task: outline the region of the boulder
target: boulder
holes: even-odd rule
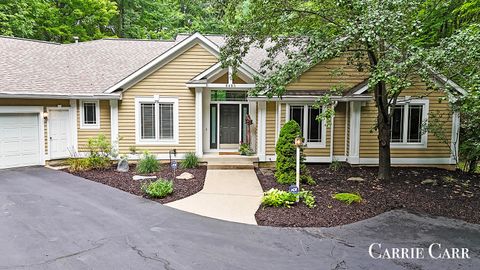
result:
[[[158,177],[154,176],[146,176],[138,175],[134,175],[132,179],[136,181],[141,180],[146,180],[155,179]]]
[[[347,181],[358,182],[364,182],[365,180],[363,178],[359,177],[351,177],[347,179]]]
[[[421,180],[421,184],[426,185],[436,185],[437,183],[437,181],[432,179],[426,179],[422,181]]]
[[[117,165],[117,171],[120,172],[127,172],[129,171],[129,167],[128,160],[127,158],[124,158],[120,159]]]
[[[183,180],[189,180],[194,178],[194,175],[190,173],[186,172],[183,173],[176,177],[176,179]]]

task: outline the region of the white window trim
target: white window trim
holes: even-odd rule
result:
[[[100,129],[100,104],[99,100],[80,100],[80,129]],[[84,103],[93,103],[95,104],[96,112],[96,124],[85,124],[84,121]]]
[[[391,142],[390,144],[391,148],[398,149],[416,149],[427,148],[428,134],[426,131],[421,137],[421,142],[417,143],[406,142],[408,135],[408,120],[409,114],[408,107],[404,112],[404,116],[403,130],[403,134],[404,142]],[[407,105],[407,107],[410,105],[423,105],[422,116],[422,123],[428,122],[429,104],[429,99],[409,99],[409,97],[407,97],[398,100],[396,105]]]
[[[135,127],[136,143],[138,145],[175,145],[179,144],[179,119],[178,102],[178,98],[174,97],[159,97],[157,94],[153,97],[135,97]],[[173,140],[157,139],[141,139],[141,103],[173,103]],[[156,111],[155,119],[156,123],[155,137],[159,134],[160,126],[157,121],[158,116]]]
[[[290,107],[293,106],[303,106],[304,108],[304,118],[303,129],[302,133],[306,141],[304,145],[307,148],[325,148],[326,146],[326,138],[327,128],[325,119],[322,119],[320,124],[322,129],[321,142],[308,142],[306,136],[308,133],[308,106],[313,106],[313,104],[309,103],[287,103],[286,106],[286,121],[290,121]],[[322,112],[325,111],[326,107],[324,105],[322,108]]]

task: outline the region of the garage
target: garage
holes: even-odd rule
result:
[[[0,108],[0,169],[15,167],[37,165],[43,165],[43,125],[41,125],[43,119],[39,119],[41,114],[36,111],[39,109],[31,108],[27,108],[15,113],[7,111],[15,111],[15,108]]]

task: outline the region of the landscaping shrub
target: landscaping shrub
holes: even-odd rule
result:
[[[345,203],[349,205],[354,202],[356,203],[360,203],[362,201],[362,197],[358,194],[348,193],[338,193],[333,196],[334,200],[335,199]]]
[[[146,174],[153,173],[159,170],[160,166],[155,156],[155,155],[150,154],[146,151],[143,156],[138,162],[136,167],[136,171],[141,174]]]
[[[329,169],[333,171],[339,171],[343,166],[343,164],[339,161],[335,159],[334,159],[330,165],[329,164]]]
[[[109,157],[107,156],[94,155],[90,155],[90,156],[86,158],[88,164],[91,169],[106,169],[111,167],[111,161]]]
[[[85,171],[91,169],[88,159],[84,158],[72,158],[67,161],[67,162],[69,166],[68,170],[71,172]]]
[[[148,195],[155,198],[163,198],[173,193],[173,182],[168,180],[158,179],[159,180],[142,185],[142,190]]]
[[[294,184],[296,177],[296,147],[294,144],[295,138],[301,134],[300,126],[295,121],[291,120],[284,125],[281,129],[276,146],[276,171],[275,176],[278,182],[282,184]],[[300,157],[300,176],[301,182],[309,184],[315,184],[315,182],[309,173],[304,163],[305,157],[303,153],[303,149],[302,147]]]
[[[239,148],[239,152],[241,155],[245,155],[248,156],[252,154],[252,150],[250,149],[250,145],[246,143],[241,143],[240,147]]]
[[[285,191],[283,191],[273,188],[268,191],[264,193],[264,197],[262,199],[262,203],[264,206],[281,207],[285,207],[290,208],[290,206],[296,203],[297,197],[309,208],[315,208],[315,198],[311,191],[303,190],[297,194],[295,194]]]
[[[181,163],[180,165],[182,169],[192,168],[196,168],[198,165],[199,160],[195,153],[193,152],[188,152],[190,153],[186,153],[185,158]]]
[[[299,194],[300,198],[305,205],[310,208],[312,208],[316,207],[315,200],[315,196],[313,196],[312,192],[307,190],[302,189],[301,193],[300,191]]]
[[[262,199],[262,203],[264,206],[283,207],[288,207],[288,208],[296,202],[297,197],[295,194],[285,191],[283,191],[276,189],[273,188],[268,191],[264,193],[264,197]]]
[[[99,156],[103,156],[107,157],[111,153],[112,149],[111,143],[110,142],[105,135],[101,134],[96,137],[92,138],[89,138],[87,144],[87,148],[90,153],[90,155]]]

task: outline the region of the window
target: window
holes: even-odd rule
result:
[[[427,120],[428,110],[428,100],[414,100],[416,101],[400,102],[394,107],[394,114],[391,123],[391,141],[393,147],[398,146],[403,147],[405,146],[422,147],[426,146],[426,134],[422,134],[422,125]]]
[[[307,144],[307,146],[316,147],[325,147],[325,128],[324,121],[318,121],[317,118],[320,114],[322,110],[318,109],[311,105],[291,105],[288,112],[290,120],[295,120],[299,124],[302,131],[302,136],[304,136]]]
[[[99,101],[97,100],[95,101],[81,101],[80,105],[81,113],[80,111],[81,123],[81,128],[84,129],[96,129],[100,128],[100,116]]]
[[[246,101],[247,99],[247,91],[243,91],[223,90],[212,90],[211,93],[211,101]]]
[[[178,143],[178,126],[177,122],[178,116],[178,100],[174,98],[137,98],[136,103],[137,143],[159,144],[166,143],[171,144]]]

